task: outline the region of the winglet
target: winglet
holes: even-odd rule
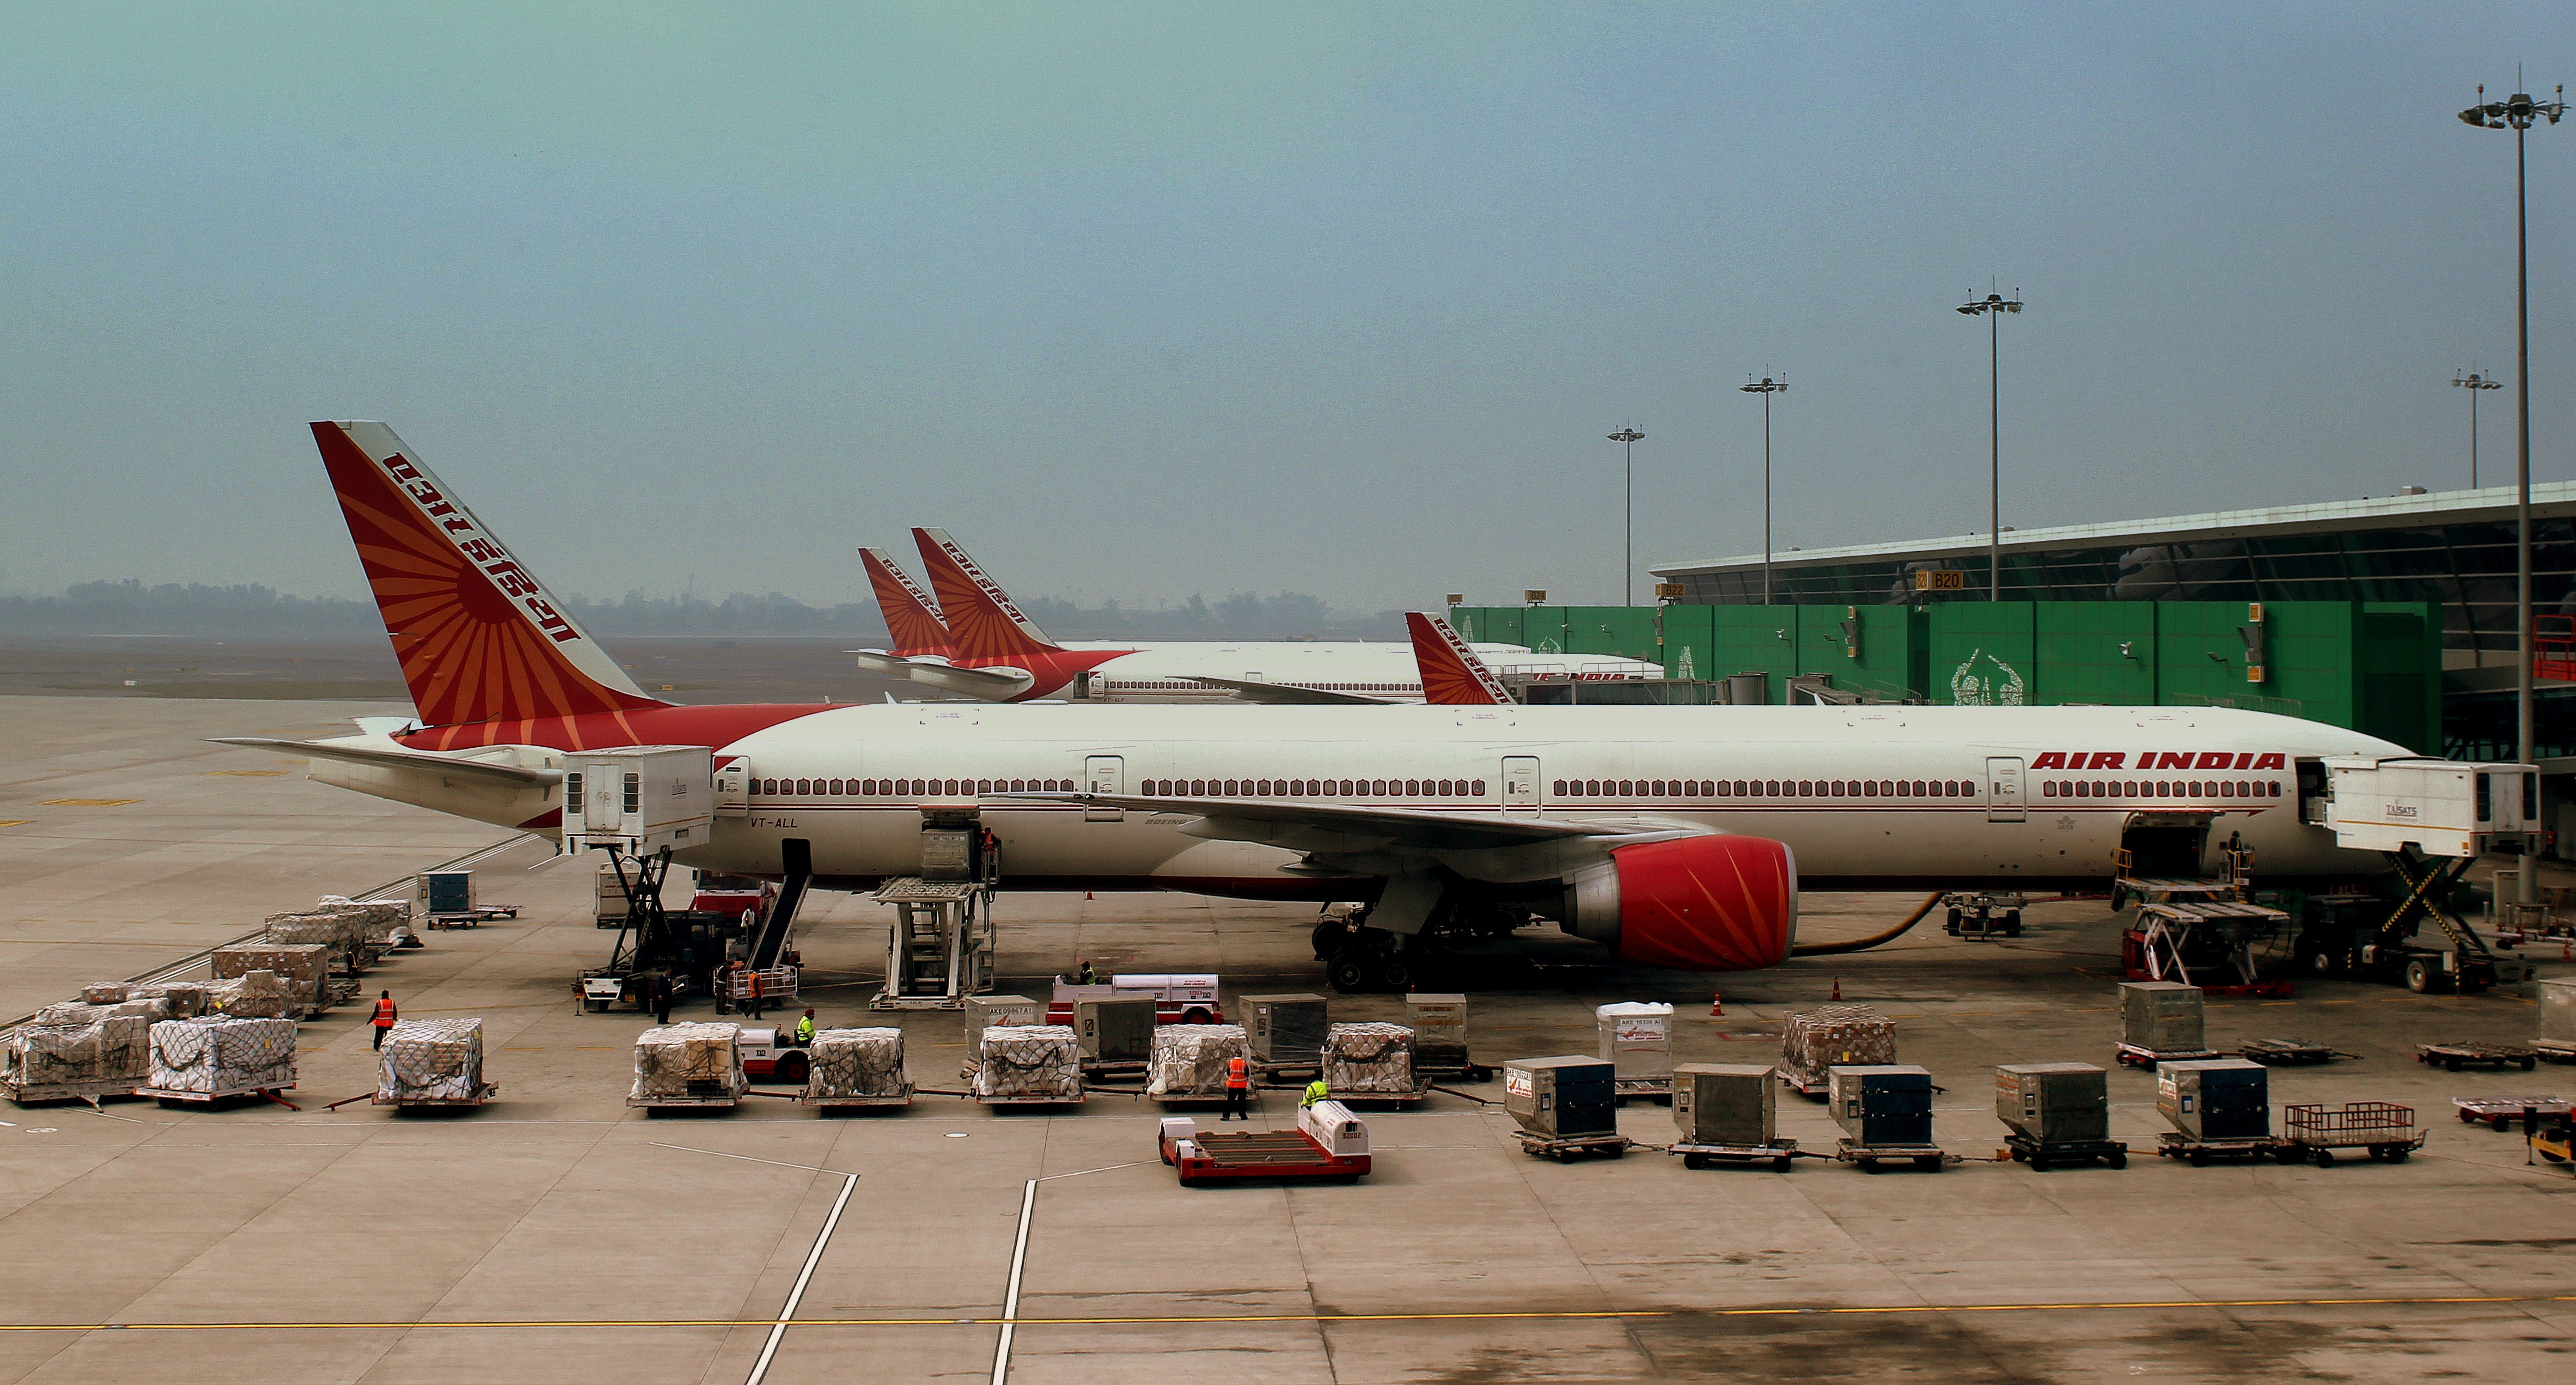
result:
[[[1406,618],[1422,680],[1425,703],[1440,705],[1510,705],[1514,700],[1499,679],[1443,618],[1418,612],[1408,612]]]
[[[882,549],[862,548],[860,553],[892,642],[891,654],[907,657],[929,654],[948,656],[952,640],[932,599]]]
[[[1030,621],[941,528],[914,528],[913,533],[951,638],[952,658],[964,665],[1007,663],[1034,655],[1058,653],[1062,649]]]

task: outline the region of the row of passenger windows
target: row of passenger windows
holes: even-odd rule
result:
[[[2281,781],[2042,781],[2043,797],[2085,798],[2092,797],[2132,798],[2168,798],[2279,797],[2282,789]]]
[[[1554,782],[1554,792],[1561,798],[1604,797],[1626,798],[1649,797],[1709,798],[1746,797],[1792,798],[1813,797],[1860,798],[1963,798],[1977,796],[1973,781],[1752,781],[1582,780]]]
[[[1486,780],[1290,780],[1156,780],[1144,781],[1143,793],[1153,796],[1298,797],[1483,796],[1486,791]]]
[[[754,793],[764,797],[801,796],[952,796],[1004,792],[1070,792],[1075,786],[1071,780],[918,780],[882,779],[762,779],[754,781]]]

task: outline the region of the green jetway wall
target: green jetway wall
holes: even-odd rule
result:
[[[2218,705],[2270,711],[2361,730],[2420,750],[2439,750],[2442,636],[2438,608],[2428,603],[2271,602],[2262,606],[2263,681],[2249,681],[2247,632],[2257,625],[2244,602],[1943,602],[1923,606],[1742,605],[1458,607],[1451,618],[1470,638],[1575,654],[1612,654],[1661,662],[1670,676],[1711,680],[1749,671],[1768,674],[1771,699],[1784,702],[1791,676],[1831,673],[1835,688],[1938,705]]]

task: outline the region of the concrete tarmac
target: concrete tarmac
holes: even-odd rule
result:
[[[2210,1381],[2545,1376],[2566,1368],[2576,1310],[2576,1175],[2526,1163],[2521,1138],[2453,1120],[2451,1095],[2576,1089],[2576,1070],[2445,1074],[2409,1060],[2417,1041],[2527,1036],[2535,1009],[2517,996],[2421,997],[2370,985],[2312,982],[2294,1000],[2212,1002],[2212,1042],[2295,1034],[2365,1056],[2273,1075],[2274,1102],[2382,1099],[2415,1105],[2430,1139],[2407,1164],[2190,1166],[2141,1156],[2124,1171],[1969,1162],[1935,1174],[1802,1162],[1795,1172],[1688,1170],[1656,1151],[1562,1166],[1522,1155],[1500,1110],[1439,1092],[1416,1112],[1370,1114],[1378,1169],[1362,1184],[1181,1189],[1153,1156],[1155,1107],[1105,1093],[1070,1115],[1003,1114],[933,1095],[904,1111],[829,1119],[769,1098],[724,1115],[650,1120],[623,1105],[639,1015],[580,1013],[569,983],[610,941],[589,923],[589,870],[523,845],[479,865],[484,895],[529,905],[520,921],[443,934],[370,975],[413,1016],[481,1015],[501,1096],[479,1112],[426,1118],[325,1103],[372,1090],[374,1061],[354,1007],[306,1024],[296,1102],[196,1113],[133,1100],[1,1110],[0,1381],[912,1381],[1472,1382],[1674,1380]],[[319,895],[369,887],[510,835],[309,783],[270,756],[201,744],[203,735],[336,730],[355,705],[0,698],[0,921],[0,1011],[10,1015],[180,958]],[[1584,965],[1581,948],[1532,936],[1475,970],[1470,1039],[1480,1061],[1590,1049],[1598,1002],[1673,1001],[1681,1060],[1769,1061],[1784,1017],[1841,991],[1897,1019],[1902,1057],[1936,1073],[1940,1141],[1982,1161],[2002,1142],[1988,1092],[1995,1062],[2111,1059],[2117,926],[2098,901],[2039,905],[2019,941],[1967,944],[1926,927],[1884,950],[1714,978]],[[1105,971],[1220,970],[1236,994],[1322,988],[1305,910],[1175,896],[1005,896],[998,912],[1006,984],[1031,994],[1084,957]],[[886,1023],[863,1008],[884,953],[877,905],[824,894],[801,933],[822,1024]],[[955,1015],[903,1016],[916,1081],[949,1088],[962,1049]],[[1912,900],[1809,896],[1809,940],[1874,931]],[[2160,1128],[2151,1076],[2113,1069],[2114,1134],[2142,1150]],[[1782,1133],[1827,1150],[1838,1133],[1820,1106],[1784,1097]],[[1621,1122],[1640,1141],[1673,1137],[1664,1108],[1632,1103]],[[1007,1359],[996,1360],[1025,1205],[1027,1241]],[[1400,1019],[1396,997],[1346,997],[1336,1019]],[[1264,1116],[1290,1124],[1292,1092],[1263,1093]]]

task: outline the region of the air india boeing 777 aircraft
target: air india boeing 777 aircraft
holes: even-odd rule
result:
[[[478,518],[382,423],[318,422],[312,428],[418,710],[418,728],[311,742],[232,741],[313,756],[315,779],[477,820],[551,834],[559,826],[564,751],[650,745],[712,747],[718,785],[712,840],[675,858],[710,871],[776,877],[809,860],[814,886],[851,890],[917,871],[922,804],[980,801],[1010,890],[1174,890],[1264,900],[1373,902],[1350,945],[1394,965],[1460,922],[1526,908],[1634,963],[1700,970],[1767,968],[1790,954],[1801,885],[1838,890],[2098,886],[2113,850],[2150,828],[2195,871],[2231,836],[2253,847],[2268,879],[2352,878],[2382,866],[2298,819],[2301,772],[2321,756],[2406,757],[2405,748],[2348,730],[2268,714],[2208,708],[2072,707],[1122,706],[949,704],[675,706],[645,695]]]

